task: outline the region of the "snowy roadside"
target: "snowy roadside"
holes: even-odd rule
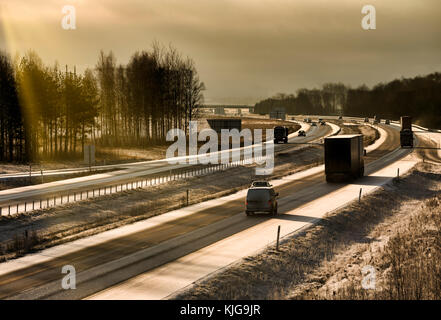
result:
[[[440,298],[439,281],[439,267],[441,260],[439,248],[441,224],[440,198],[441,184],[441,166],[419,164],[405,176],[391,182],[364,198],[361,203],[356,202],[328,215],[315,225],[284,240],[277,252],[272,247],[255,256],[249,257],[196,284],[176,297],[178,299],[363,299],[369,298],[382,299],[417,298],[417,292],[423,292],[426,299]],[[362,288],[362,282],[366,274],[366,266],[376,269],[376,290],[366,290]],[[397,290],[396,281],[407,285],[402,291]],[[400,254],[409,259],[399,259]],[[404,274],[401,279],[396,274]],[[411,248],[417,248],[416,252]]]

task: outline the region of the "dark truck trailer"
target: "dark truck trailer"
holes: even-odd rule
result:
[[[408,116],[403,116],[400,118],[401,126],[401,130],[406,130],[404,129],[412,130],[412,117]]]
[[[412,121],[412,117],[408,116],[402,116],[400,120],[401,123],[400,140],[401,147],[408,147],[413,148],[413,142]]]
[[[289,142],[288,141],[288,130],[290,130],[286,127],[278,126],[274,128],[274,143],[279,143],[277,142],[282,141],[285,143]]]
[[[326,182],[346,182],[364,176],[364,160],[363,156],[364,152],[363,141],[363,135],[359,134],[354,135],[341,135],[325,138],[324,145],[324,151]]]
[[[413,132],[410,130],[406,129],[400,131],[400,141],[401,147],[406,147],[413,148]]]

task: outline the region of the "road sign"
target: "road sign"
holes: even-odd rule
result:
[[[269,115],[271,120],[272,119],[278,119],[285,120],[286,118],[286,114],[285,110],[274,110],[269,112],[271,113]]]
[[[211,128],[217,132],[217,133],[221,133],[222,128],[223,129],[227,129],[229,130],[234,129],[238,129],[239,133],[241,130],[241,119],[208,119],[207,121]]]

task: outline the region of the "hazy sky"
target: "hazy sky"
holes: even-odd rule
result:
[[[68,0],[0,0],[0,48],[14,55],[17,51],[22,54],[28,49],[35,49],[45,62],[52,64],[56,60],[61,64],[76,65],[79,70],[95,65],[100,49],[107,51],[113,50],[119,63],[127,63],[131,54],[136,50],[149,49],[154,39],[165,44],[172,43],[180,52],[193,58],[201,77],[207,88],[205,95],[207,103],[252,103],[278,92],[293,93],[301,87],[317,87],[326,82],[341,82],[355,86],[365,83],[369,85],[403,76],[413,76],[441,70],[441,0],[435,0],[327,0]],[[377,15],[377,29],[366,31],[361,28],[362,7],[367,4],[375,5]],[[75,5],[77,18],[77,29],[68,31],[61,28],[63,5]]]

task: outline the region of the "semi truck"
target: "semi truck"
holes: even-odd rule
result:
[[[274,143],[279,143],[277,142],[282,141],[285,143],[289,142],[288,141],[288,130],[290,130],[286,127],[278,126],[274,128]]]
[[[325,138],[324,143],[324,151],[325,173],[327,182],[347,182],[364,176],[364,159],[363,134],[354,134],[352,135],[339,135]]]
[[[412,122],[412,118],[409,116],[402,116],[400,120],[401,124],[400,137],[400,141],[401,147],[408,147],[413,148],[413,141]]]

